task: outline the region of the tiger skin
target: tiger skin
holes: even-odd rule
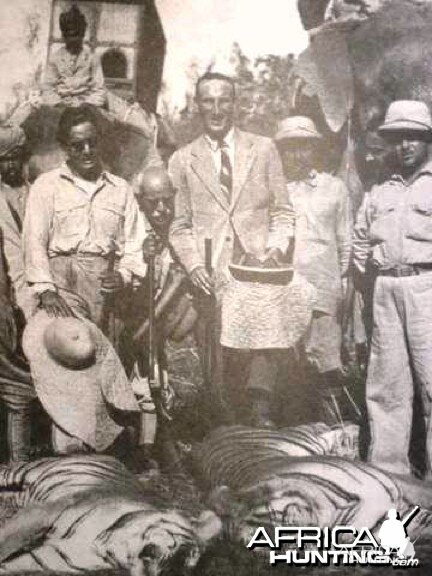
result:
[[[338,525],[349,525],[359,529],[368,528],[375,533],[391,508],[396,508],[402,517],[417,504],[421,509],[410,523],[410,537],[432,535],[432,482],[420,481],[412,477],[402,477],[390,474],[359,460],[356,448],[358,428],[353,425],[332,430],[323,424],[312,424],[284,430],[260,430],[239,426],[223,427],[212,432],[195,452],[195,464],[205,487],[214,491],[219,487],[219,496],[214,503],[215,509],[226,517],[231,511],[229,531],[231,539],[239,540],[245,544],[249,542],[257,527],[302,526],[334,527]]]
[[[215,514],[205,510],[198,519],[190,518],[170,505],[149,494],[143,486],[120,462],[108,456],[92,455],[81,455],[64,458],[49,458],[30,463],[0,469],[0,490],[17,490],[17,503],[22,509],[0,529],[0,574],[70,574],[95,573],[103,570],[105,574],[122,572],[134,576],[159,576],[174,566],[180,575],[185,573],[196,564],[206,544],[222,526]]]

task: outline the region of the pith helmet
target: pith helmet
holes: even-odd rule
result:
[[[321,139],[322,135],[318,131],[312,119],[304,116],[292,116],[286,118],[279,122],[276,135],[275,136],[275,141],[277,142],[290,139],[301,139],[305,138],[310,139]]]
[[[424,102],[413,100],[399,100],[391,103],[387,110],[384,122],[378,129],[379,133],[383,135],[391,132],[408,131],[427,132],[432,133],[432,118],[428,107]]]

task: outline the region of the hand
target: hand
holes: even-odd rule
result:
[[[263,262],[266,266],[267,265],[272,268],[272,264],[278,267],[284,265],[283,253],[281,249],[275,247],[266,250]]]
[[[40,306],[45,310],[49,317],[70,317],[75,315],[72,310],[66,302],[63,297],[56,292],[52,290],[47,290],[39,295]]]
[[[192,271],[190,275],[190,279],[195,286],[206,293],[207,295],[211,295],[213,292],[213,281],[212,279],[206,270],[204,266],[199,266]]]
[[[152,256],[155,256],[161,253],[162,249],[162,243],[160,239],[154,234],[149,234],[145,239],[143,245],[143,252],[144,262],[148,262]]]
[[[101,286],[101,291],[108,294],[112,294],[118,292],[124,288],[124,281],[122,275],[118,270],[113,272],[108,272],[101,276],[102,281]]]

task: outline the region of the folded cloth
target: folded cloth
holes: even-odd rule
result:
[[[315,288],[296,272],[292,281],[286,285],[276,285],[251,282],[241,282],[232,278],[225,288],[222,295],[222,323],[221,344],[226,347],[244,349],[289,348],[296,344],[305,333],[311,320],[315,294]]]

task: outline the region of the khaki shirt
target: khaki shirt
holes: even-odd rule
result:
[[[146,269],[142,254],[142,245],[146,236],[144,220],[129,184],[124,180],[108,172],[103,172],[92,192],[84,191],[65,163],[61,167],[41,175],[35,182],[30,190],[24,224],[24,254],[27,282],[34,284],[53,284],[49,266],[49,258],[57,255],[88,254],[108,256],[114,247],[120,259],[119,270],[127,282],[132,276],[145,277]],[[46,289],[51,286],[42,286]]]
[[[48,105],[52,106],[62,102],[68,105],[86,103],[101,107],[106,103],[106,92],[103,71],[99,60],[87,46],[83,46],[82,51],[76,56],[68,52],[62,45],[50,58],[44,77],[44,102]]]
[[[287,187],[289,199],[293,205],[296,216],[294,263],[295,269],[317,289],[317,297],[315,309],[331,314],[336,313],[338,303],[342,295],[341,279],[348,271],[351,249],[351,224],[349,194],[343,181],[329,174],[313,172],[307,180],[296,182],[288,182]]]
[[[363,273],[365,269],[366,261],[371,258],[372,265],[379,270],[389,269],[399,265],[432,263],[432,162],[428,162],[412,182],[406,182],[400,175],[395,175],[383,184],[374,187],[365,196],[358,213],[354,233],[353,253],[355,266]]]

